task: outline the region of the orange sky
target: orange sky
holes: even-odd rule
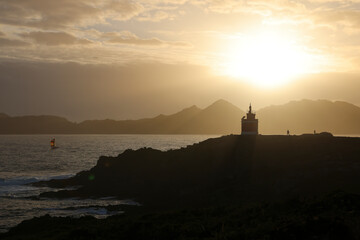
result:
[[[121,0],[61,0],[1,0],[0,8],[0,111],[11,115],[34,114],[52,114],[64,116],[72,120],[114,118],[118,119],[146,117],[164,113],[171,113],[193,104],[203,107],[220,98],[226,99],[244,109],[251,100],[256,108],[303,98],[341,100],[360,105],[359,63],[360,37],[359,25],[360,11],[360,1],[336,1],[318,0],[298,1],[276,0],[206,0],[202,1],[148,0],[135,1]]]

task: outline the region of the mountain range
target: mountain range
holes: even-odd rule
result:
[[[234,105],[224,100],[219,100],[204,109],[193,106],[171,115],[159,115],[153,118],[148,118],[136,120],[87,120],[80,123],[75,123],[67,120],[66,118],[54,116],[22,116],[12,117],[0,112],[0,134],[239,134],[241,130],[241,119],[246,113]],[[283,105],[269,106],[259,110],[256,113],[259,120],[259,130],[260,134],[285,134],[288,129],[291,134],[311,133],[315,130],[317,132],[327,131],[336,134],[360,134],[360,107],[354,105],[346,102],[338,101],[334,102],[326,100],[302,100],[298,101],[292,101]]]

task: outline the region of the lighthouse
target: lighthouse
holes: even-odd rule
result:
[[[244,116],[241,121],[241,134],[244,135],[258,135],[258,119],[255,118],[255,113],[252,112],[252,107],[250,103],[248,112],[246,115],[246,119],[245,116]]]

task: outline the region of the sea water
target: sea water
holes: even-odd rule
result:
[[[58,135],[54,136],[46,135],[0,135],[0,231],[4,232],[24,220],[47,214],[54,216],[69,216],[78,217],[86,215],[91,215],[98,218],[103,218],[120,212],[109,212],[102,206],[124,204],[137,204],[130,200],[102,199],[71,199],[63,200],[30,198],[52,189],[33,187],[26,184],[41,180],[68,178],[83,170],[87,170],[95,166],[100,155],[117,156],[127,149],[136,149],[147,147],[163,150],[175,149],[187,146],[217,136],[205,135]],[[56,137],[56,145],[60,148],[50,149],[50,141],[52,137]]]

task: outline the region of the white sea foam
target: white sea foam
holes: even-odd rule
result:
[[[0,182],[0,187],[3,186],[23,185],[24,185],[40,181],[44,181],[54,179],[65,179],[74,176],[74,174],[63,174],[65,175],[47,176],[40,176],[34,177],[28,176],[11,178],[7,179],[1,179]]]

